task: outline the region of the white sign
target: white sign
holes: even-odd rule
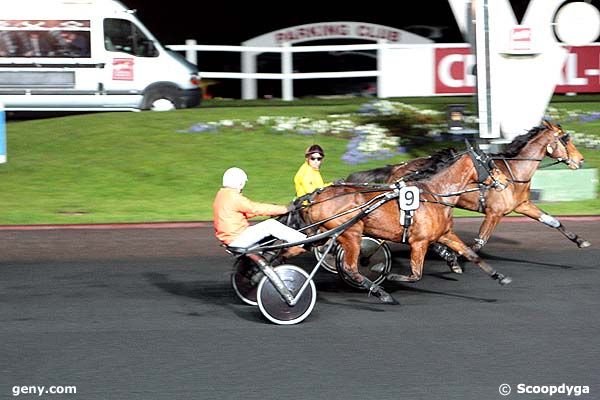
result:
[[[400,209],[406,211],[415,210],[419,208],[420,202],[419,194],[420,192],[418,187],[414,186],[405,186],[400,189],[399,199]]]
[[[242,45],[247,46],[279,46],[285,43],[294,44],[309,41],[331,39],[352,39],[378,41],[382,40],[393,44],[418,43],[422,44],[434,42],[432,40],[406,31],[387,26],[369,23],[345,21],[338,21],[336,22],[324,22],[314,23],[289,27],[261,35],[243,42]]]

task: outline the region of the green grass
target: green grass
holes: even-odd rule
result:
[[[10,121],[7,126],[8,162],[0,165],[0,178],[2,182],[0,224],[92,223],[115,222],[212,220],[211,204],[224,170],[230,166],[238,166],[248,171],[249,181],[245,192],[251,199],[285,204],[292,200],[294,193],[292,178],[303,159],[303,150],[316,141],[326,149],[327,157],[322,171],[325,181],[347,176],[351,172],[397,162],[410,157],[402,157],[356,165],[345,164],[340,159],[346,148],[347,139],[330,136],[306,136],[290,133],[276,133],[266,130],[223,129],[212,133],[178,133],[197,123],[233,118],[252,121],[263,115],[300,116],[323,118],[330,114],[348,113],[357,109],[365,99],[336,99],[295,102],[291,104],[271,101],[243,102],[207,102],[202,108],[161,113],[103,113],[24,121]],[[600,199],[590,201],[543,204],[544,209],[556,215],[600,213]],[[600,133],[600,120],[583,124],[562,124],[567,128],[587,133]],[[583,150],[587,163],[595,167],[600,167],[600,151]],[[594,103],[560,103],[561,108],[597,110]],[[419,99],[421,104],[442,109],[449,103],[461,101],[449,99],[435,101]],[[458,210],[456,215],[473,215]]]

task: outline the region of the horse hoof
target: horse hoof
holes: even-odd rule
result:
[[[511,283],[512,282],[512,278],[508,276],[505,276],[499,280],[499,284],[502,285],[506,285]]]
[[[589,241],[585,240],[579,240],[578,239],[577,244],[579,248],[583,248],[590,247],[591,245],[591,243]]]
[[[379,297],[378,298],[382,303],[392,305],[398,305],[399,303],[395,298],[388,293],[382,290],[381,291],[374,293],[373,293],[375,297]]]
[[[382,303],[386,304],[395,305],[399,304],[394,298],[393,296],[392,296],[380,287],[378,286],[373,286],[370,292],[373,296],[378,298]]]
[[[463,272],[463,268],[459,265],[451,265],[450,268],[452,272],[458,274],[462,274]]]

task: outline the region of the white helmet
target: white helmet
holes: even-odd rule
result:
[[[224,187],[226,187],[240,190],[243,189],[248,179],[246,173],[241,169],[236,167],[232,167],[224,172],[222,182]]]

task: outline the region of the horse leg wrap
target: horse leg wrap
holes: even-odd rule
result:
[[[447,264],[453,272],[458,273],[462,273],[462,268],[458,262],[458,258],[457,253],[442,244],[434,243],[430,246],[437,252],[439,256],[445,260]]]
[[[437,252],[439,256],[449,263],[457,260],[457,256],[455,252],[451,250],[447,247],[439,243],[434,243],[430,245],[433,249],[433,250]]]
[[[362,282],[360,283],[361,287],[362,287],[370,291],[372,291],[371,290],[373,286],[374,285],[372,281],[367,278],[364,278]]]
[[[481,238],[475,238],[474,240],[474,244],[471,246],[472,250],[476,252],[483,248],[487,241]]]
[[[558,220],[550,215],[546,214],[542,214],[538,220],[543,223],[553,228],[558,228],[561,224]]]
[[[447,248],[445,248],[440,251],[440,256],[446,260],[446,262],[450,265],[457,265],[458,263],[458,259],[457,254],[453,251]]]

